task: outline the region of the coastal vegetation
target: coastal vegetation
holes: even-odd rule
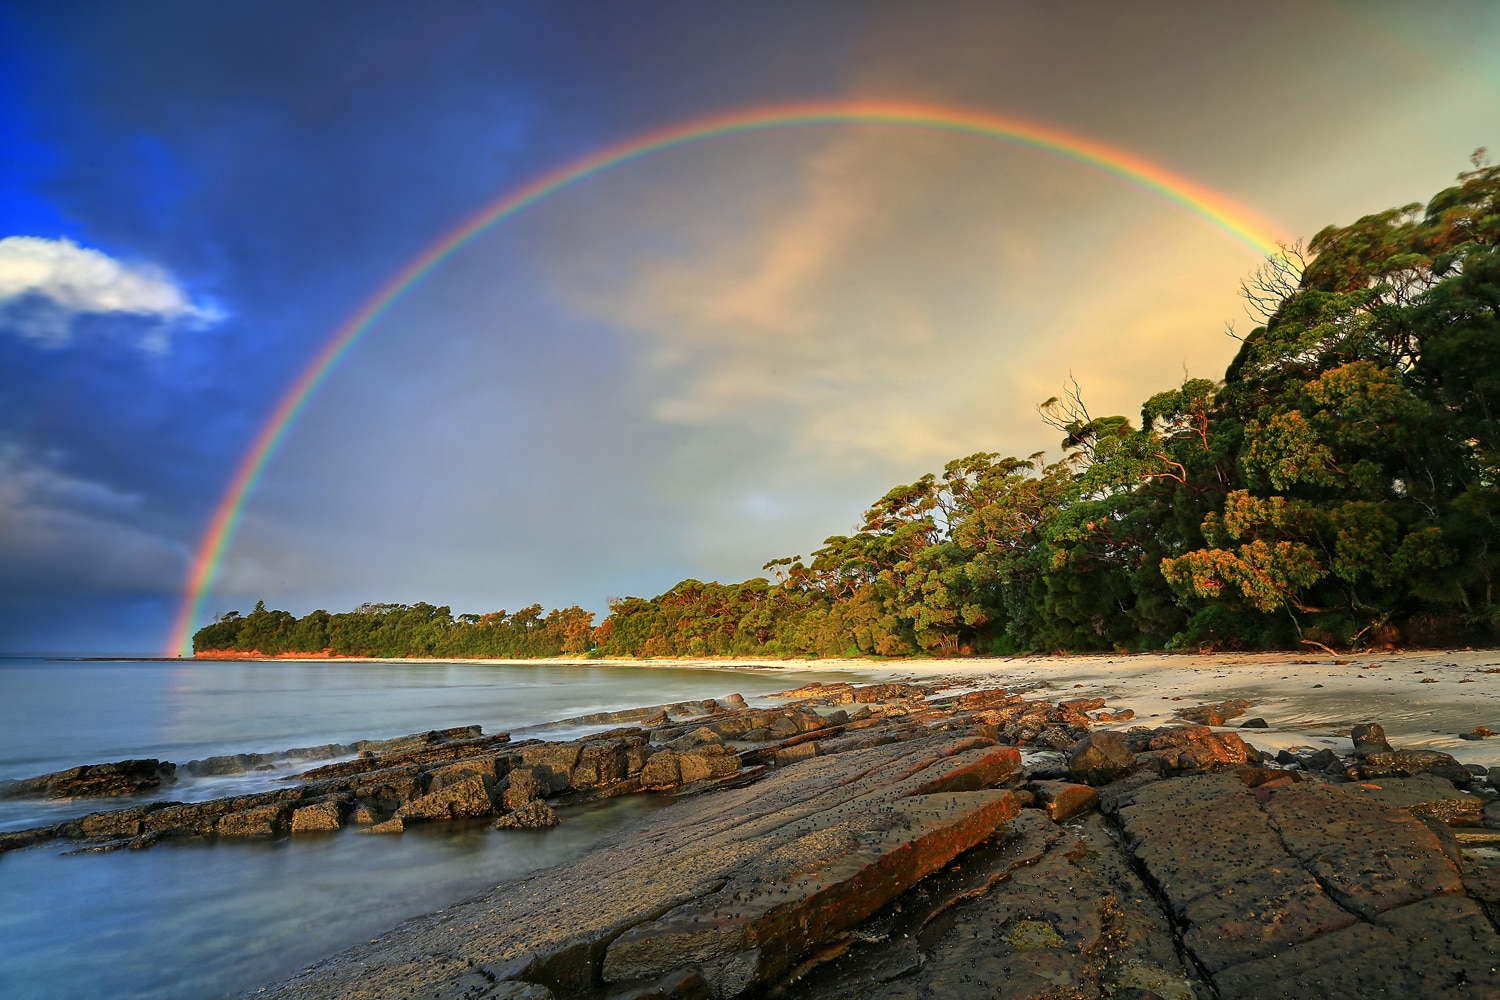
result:
[[[685,580],[655,598],[615,598],[601,624],[580,607],[458,616],[433,605],[367,605],[348,613],[231,612],[194,635],[194,651],[329,652],[335,655],[532,657],[574,653],[620,656],[888,656],[1074,650],[1453,644],[1493,640],[1500,627],[1500,168],[1486,164],[1481,151],[1458,183],[1430,199],[1330,228],[1267,262],[1243,284],[1244,298],[1258,319],[1220,381],[1192,378],[1145,401],[1137,418],[1092,415],[1076,383],[1040,411],[1063,436],[1059,459],[972,454],[879,497],[853,534],[833,536],[811,554],[767,562],[768,577],[732,584]]]

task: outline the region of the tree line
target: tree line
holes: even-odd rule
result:
[[[976,453],[886,493],[866,511],[858,531],[829,538],[811,555],[772,560],[765,576],[734,584],[685,580],[657,597],[613,599],[601,624],[581,608],[454,616],[446,606],[367,605],[343,614],[230,613],[196,633],[194,650],[329,651],[339,655],[532,657],[574,653],[619,656],[887,656],[1017,652],[1477,643],[1500,632],[1500,171],[1478,152],[1472,169],[1428,202],[1384,211],[1321,233],[1267,261],[1241,288],[1257,320],[1221,380],[1189,379],[1144,401],[1138,418],[1091,415],[1077,384],[1039,409],[1063,437],[1060,459]]]

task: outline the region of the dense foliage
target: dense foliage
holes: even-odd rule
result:
[[[534,656],[590,650],[606,655],[944,655],[985,652],[1413,643],[1451,644],[1492,639],[1500,624],[1500,168],[1486,166],[1477,166],[1425,206],[1409,205],[1326,230],[1264,266],[1244,287],[1265,323],[1248,334],[1220,384],[1196,378],[1146,400],[1139,420],[1091,416],[1076,388],[1043,406],[1043,416],[1066,435],[1058,462],[977,453],[887,493],[868,510],[857,533],[829,538],[810,558],[778,559],[765,567],[775,577],[729,585],[686,580],[659,597],[614,599],[601,625],[580,609],[453,617],[446,607],[380,605],[298,619],[259,607],[251,616],[228,615],[195,635],[195,648],[443,656]]]

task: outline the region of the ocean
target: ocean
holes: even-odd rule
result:
[[[562,824],[549,832],[492,831],[486,821],[425,824],[398,836],[363,836],[352,832],[271,842],[163,843],[148,850],[66,854],[78,844],[54,842],[0,856],[0,994],[17,1000],[99,996],[156,1000],[234,996],[279,978],[420,913],[433,911],[491,886],[573,857],[645,813],[669,804],[664,797],[639,795],[561,811]],[[177,763],[219,754],[267,752],[479,723],[486,733],[516,731],[583,714],[740,693],[754,705],[773,693],[814,680],[861,680],[858,674],[798,670],[534,664],[48,660],[40,657],[0,659],[0,781],[90,763],[152,756]],[[215,778],[184,778],[149,797],[195,800],[267,788],[297,769],[319,761],[269,771]],[[121,798],[58,803],[0,799],[0,829],[19,829],[142,800]],[[517,733],[517,737],[572,738],[588,730],[575,726]]]

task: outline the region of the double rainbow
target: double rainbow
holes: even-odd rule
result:
[[[1230,199],[1128,151],[1054,127],[975,110],[926,104],[853,99],[803,104],[761,107],[698,119],[642,134],[581,157],[505,193],[435,242],[386,281],[332,335],[281,398],[239,464],[199,544],[167,647],[167,656],[191,653],[191,635],[248,495],[306,403],[339,360],[408,289],[483,232],[553,194],[611,168],[678,147],[721,137],[796,127],[846,125],[897,127],[982,137],[1041,151],[1114,175],[1188,211],[1261,257],[1279,253],[1274,227]]]

